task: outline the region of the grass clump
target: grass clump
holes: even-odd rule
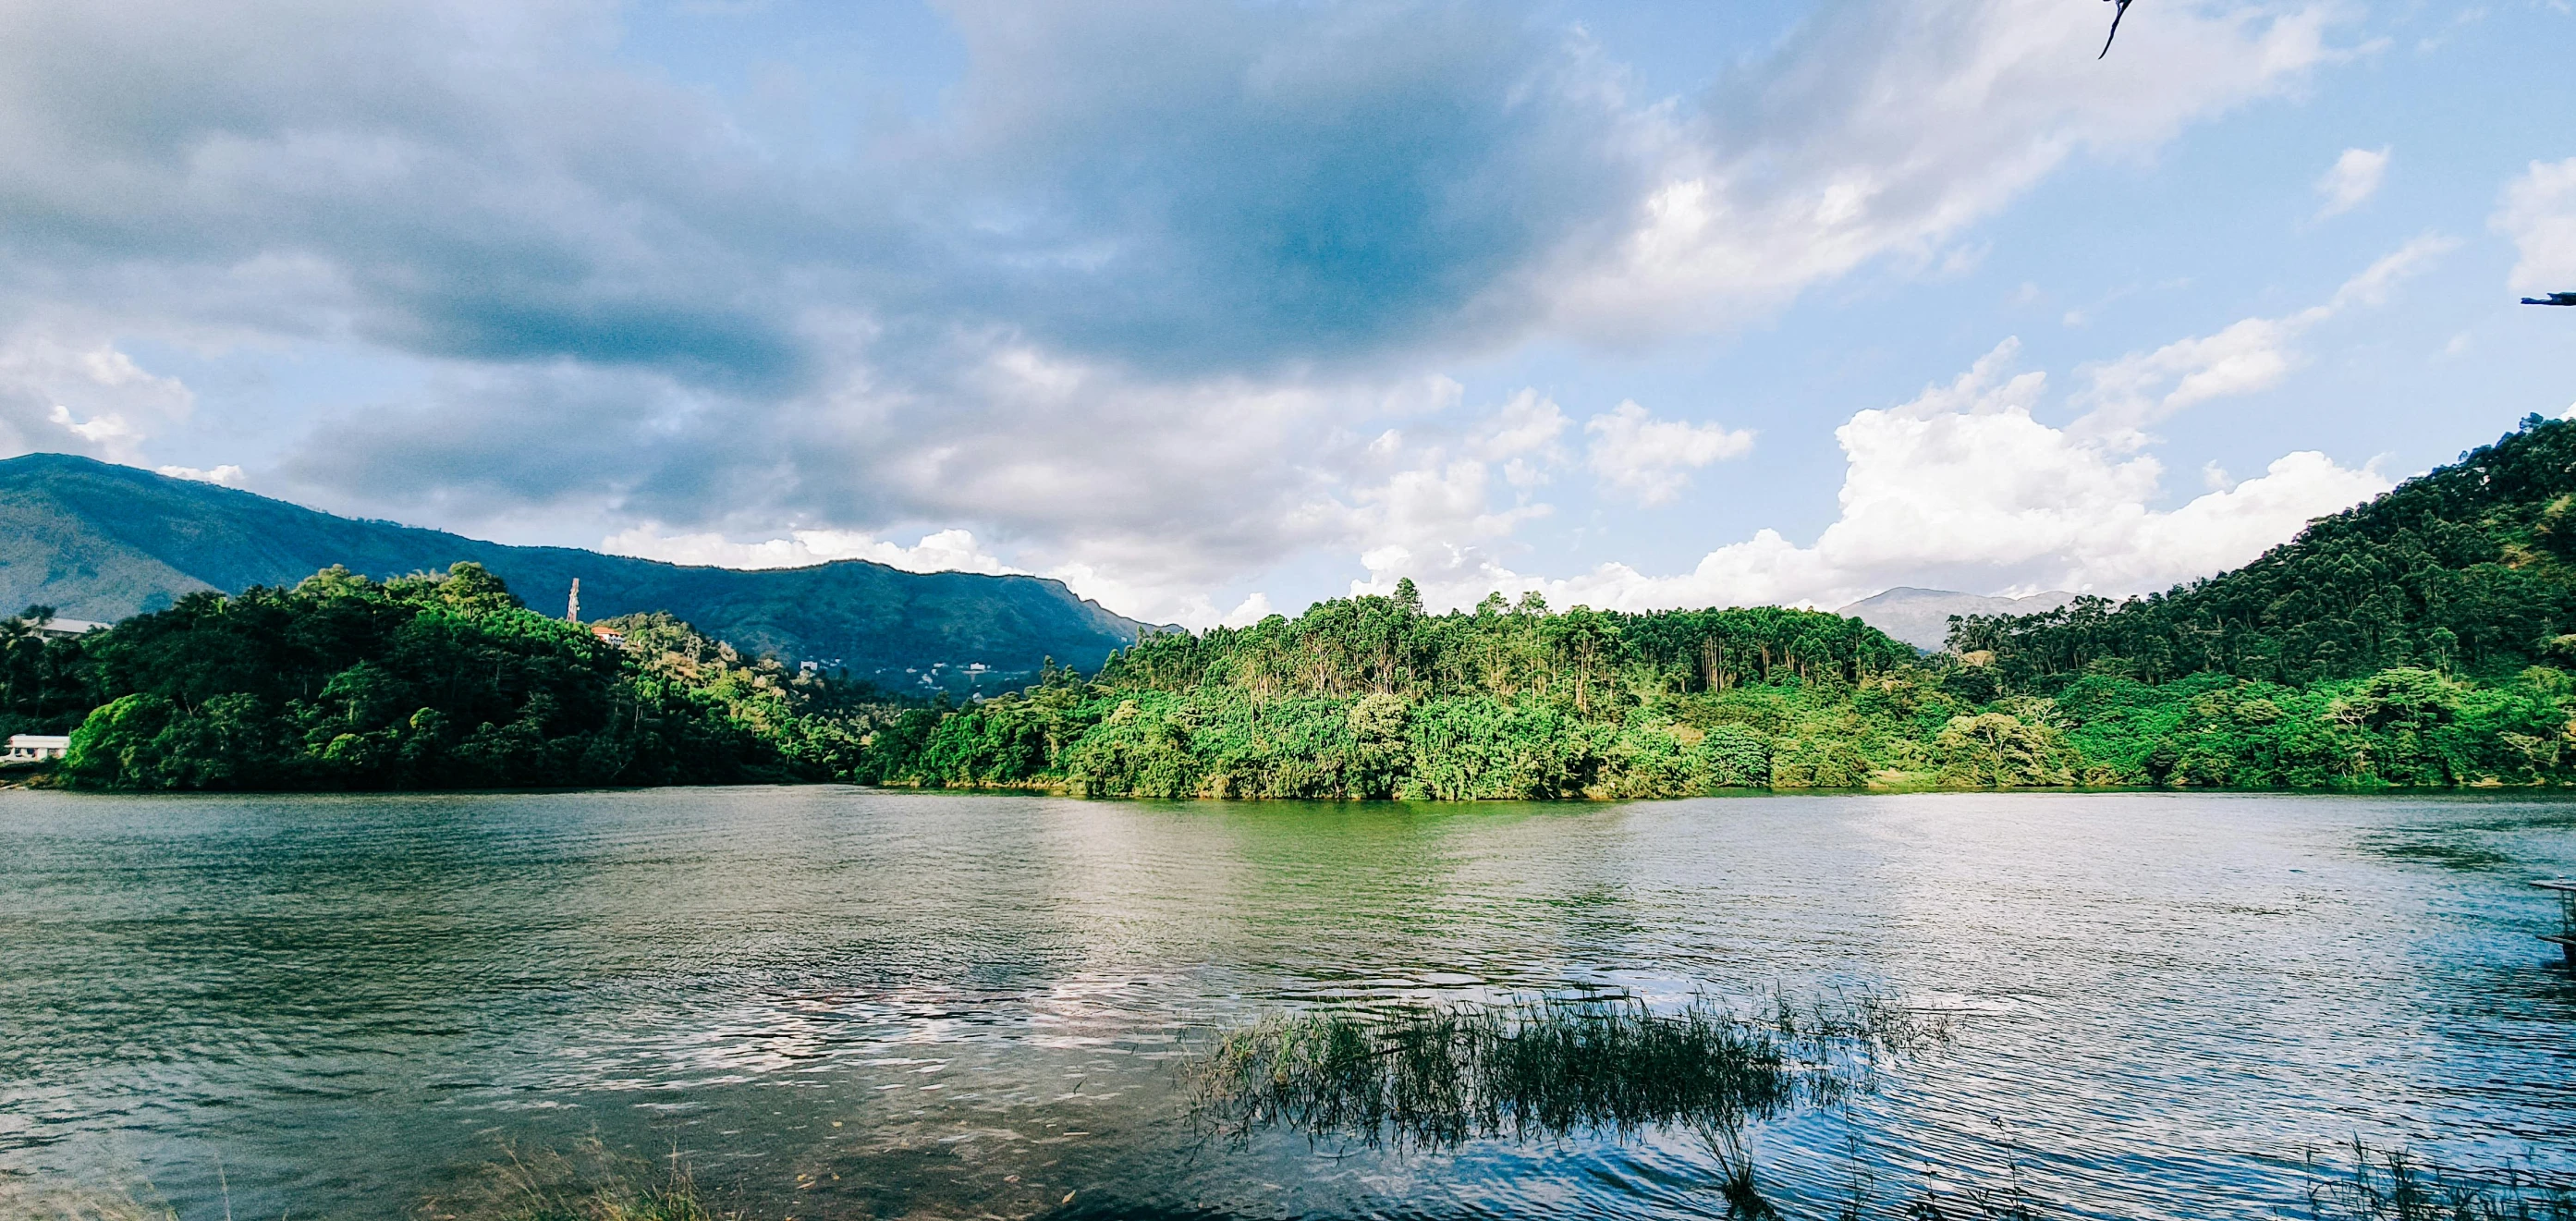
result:
[[[422,1221],[743,1221],[743,1213],[710,1205],[676,1150],[660,1163],[619,1154],[594,1137],[577,1143],[570,1153],[505,1146],[502,1157],[486,1167],[482,1180],[454,1198],[433,1198],[420,1209]]]
[[[2329,1174],[2313,1154],[2309,1160],[2308,1217],[2313,1221],[2576,1221],[2576,1187],[2545,1179],[2525,1169],[2509,1166],[2493,1172],[2471,1173],[2422,1162],[2403,1149],[2374,1149],[2356,1138],[2348,1147],[2349,1172]]]
[[[1373,1147],[1445,1149],[1483,1138],[1552,1139],[1583,1132],[1623,1139],[1655,1127],[1695,1133],[1719,1163],[1715,1182],[1733,1217],[1779,1216],[1756,1188],[1746,1126],[1805,1106],[1835,1103],[1869,1086],[1881,1062],[1947,1039],[1947,1024],[1875,998],[1801,1005],[1777,996],[1763,1007],[1730,1007],[1702,998],[1677,1011],[1658,1012],[1635,1000],[1563,999],[1275,1015],[1226,1033],[1187,1065],[1192,1115],[1207,1133],[1237,1142],[1270,1127]]]
[[[1810,1104],[1829,1103],[1867,1085],[1880,1061],[1947,1038],[1947,1025],[1875,998],[1802,1006],[1778,997],[1758,1011],[1700,999],[1677,1011],[1657,1012],[1634,1000],[1538,1000],[1489,1005],[1416,1006],[1269,1016],[1223,1035],[1187,1065],[1192,1114],[1212,1133],[1236,1140],[1272,1126],[1376,1146],[1443,1148],[1480,1138],[1544,1139],[1587,1131],[1622,1139],[1651,1126],[1726,1130]]]
[[[0,1221],[177,1221],[176,1212],[163,1203],[146,1203],[129,1189],[71,1187],[0,1175]]]

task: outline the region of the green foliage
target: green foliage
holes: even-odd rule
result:
[[[2576,679],[2551,664],[2482,673],[2407,664],[2292,684],[2213,668],[2167,675],[2126,657],[2083,656],[2081,670],[2036,678],[1983,655],[1923,657],[1852,619],[1777,608],[1622,614],[1491,597],[1471,611],[1429,616],[1402,587],[1396,596],[1338,599],[1245,628],[1153,637],[1112,658],[1095,682],[1059,672],[1041,687],[946,714],[918,709],[875,733],[857,775],[868,783],[1040,788],[1093,796],[1460,800],[1678,797],[1742,788],[1826,790],[1890,787],[2010,788],[2100,786],[2369,789],[2576,782]],[[2446,627],[2423,634],[2435,649],[2486,647],[2493,634]],[[2074,617],[2139,615],[2087,603]]]
[[[2576,660],[2576,517],[2576,423],[2532,416],[2516,432],[2356,508],[2311,522],[2300,535],[2240,569],[2121,604],[2086,597],[2042,615],[1955,619],[1952,649],[1992,654],[1994,677],[2007,689],[2045,692],[2105,665],[2151,683],[2209,672],[2300,686],[2407,666],[2498,679],[2528,666]]]
[[[932,787],[1045,789],[1089,796],[1451,800],[1674,797],[1741,789],[2127,786],[2366,789],[2576,783],[2576,424],[2531,419],[2516,433],[2359,508],[2323,520],[2246,568],[2118,607],[2090,598],[2041,616],[1958,621],[1951,653],[1927,657],[1854,619],[1778,607],[1623,614],[1492,595],[1471,610],[1429,615],[1409,581],[1391,595],[1335,599],[1243,628],[1152,635],[1110,658],[1094,679],[1049,665],[1029,690],[958,707],[909,705],[742,656],[663,614],[625,616],[626,649],[521,608],[497,579],[473,566],[377,584],[335,567],[288,589],[198,595],[86,639],[47,640],[34,628],[42,607],[0,625],[0,714],[15,733],[81,726],[63,771],[84,783],[146,788],[361,787],[678,783],[778,775]]]
[[[1155,636],[1112,658],[1096,682],[1061,673],[1050,684],[941,716],[919,712],[877,732],[859,774],[871,783],[1047,788],[1094,796],[1458,800],[1676,796],[1750,787],[1858,788],[1909,748],[1887,745],[1933,707],[1935,727],[1956,710],[1950,697],[1922,686],[1914,651],[1851,619],[1777,608],[1628,615],[1580,607],[1554,614],[1534,595],[1512,605],[1496,594],[1472,611],[1430,616],[1404,586],[1393,596],[1328,600],[1294,620],[1276,615],[1250,628]]]
[[[2070,785],[2075,779],[2057,729],[2044,723],[2028,723],[2007,712],[1956,715],[1945,725],[1934,741],[1944,781],[1964,787],[1985,788]]]
[[[23,617],[0,629],[6,708],[16,724],[50,720],[72,732],[61,775],[80,786],[149,790],[462,788],[705,783],[840,776],[858,761],[867,723],[866,692],[742,657],[664,615],[628,618],[623,649],[581,627],[530,612],[489,572],[465,562],[447,572],[376,583],[335,566],[288,589],[254,588],[237,597],[192,593],[170,608],[79,639],[39,641]]]

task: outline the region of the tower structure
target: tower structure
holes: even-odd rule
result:
[[[580,623],[579,577],[572,578],[568,601],[566,618],[567,622]]]

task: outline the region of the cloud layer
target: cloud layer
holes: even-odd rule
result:
[[[1475,423],[1440,368],[1544,339],[1619,346],[1726,329],[1869,264],[1920,267],[2074,155],[2149,151],[2194,121],[2290,88],[2328,59],[2325,5],[2174,4],[2102,64],[2067,52],[2098,37],[2098,14],[2052,0],[1862,0],[1829,6],[1700,95],[1651,96],[1582,31],[1510,4],[949,4],[966,67],[927,114],[787,82],[769,109],[807,117],[789,125],[635,57],[625,9],[597,0],[52,4],[7,0],[0,50],[0,270],[0,443],[143,460],[192,396],[123,356],[137,340],[207,354],[259,350],[372,360],[401,372],[379,391],[322,408],[282,456],[248,463],[251,486],[445,525],[580,520],[641,553],[768,562],[838,554],[1072,574],[1139,615],[1214,614],[1198,593],[1317,551],[1470,570],[1550,507],[1537,490],[1580,471],[1613,500],[1657,506],[1756,440],[1740,423],[1627,402],[1577,423],[1536,394]],[[2205,379],[2265,377],[2184,354]],[[2209,341],[2256,350],[2279,339],[2250,333]]]
[[[2501,207],[2492,220],[2494,228],[2515,242],[2519,258],[2511,272],[2509,286],[2518,291],[2542,294],[2576,289],[2576,158],[2554,163],[2533,162],[2526,173],[2507,186]]]
[[[2458,244],[2445,236],[2426,234],[2371,264],[2322,303],[2283,316],[2246,318],[2216,331],[2079,368],[2084,386],[2065,400],[2078,414],[2061,426],[2039,418],[2052,396],[2045,371],[2015,372],[2020,343],[2007,339],[1953,380],[1894,407],[1859,411],[1834,433],[1846,461],[1837,518],[1807,547],[1768,529],[1710,552],[1689,572],[1657,577],[1616,562],[1564,580],[1525,575],[1506,566],[1494,544],[1508,529],[1456,532],[1469,546],[1409,547],[1362,557],[1373,577],[1354,588],[1384,592],[1398,576],[1415,575],[1434,604],[1469,605],[1489,590],[1539,590],[1554,602],[1636,610],[1677,606],[1788,603],[1833,607],[1904,581],[2022,592],[2056,589],[2117,595],[2147,591],[2241,564],[2294,535],[2308,520],[2351,506],[2392,486],[2375,468],[2346,468],[2317,451],[2290,452],[2240,483],[2213,469],[2209,492],[2167,509],[2163,465],[2148,452],[2151,426],[2193,406],[2268,391],[2303,360],[2300,337],[2341,313],[2381,304],[2400,281],[2422,271]]]

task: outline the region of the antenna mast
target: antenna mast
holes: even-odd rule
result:
[[[566,617],[567,622],[580,623],[579,577],[572,578],[568,602]]]

